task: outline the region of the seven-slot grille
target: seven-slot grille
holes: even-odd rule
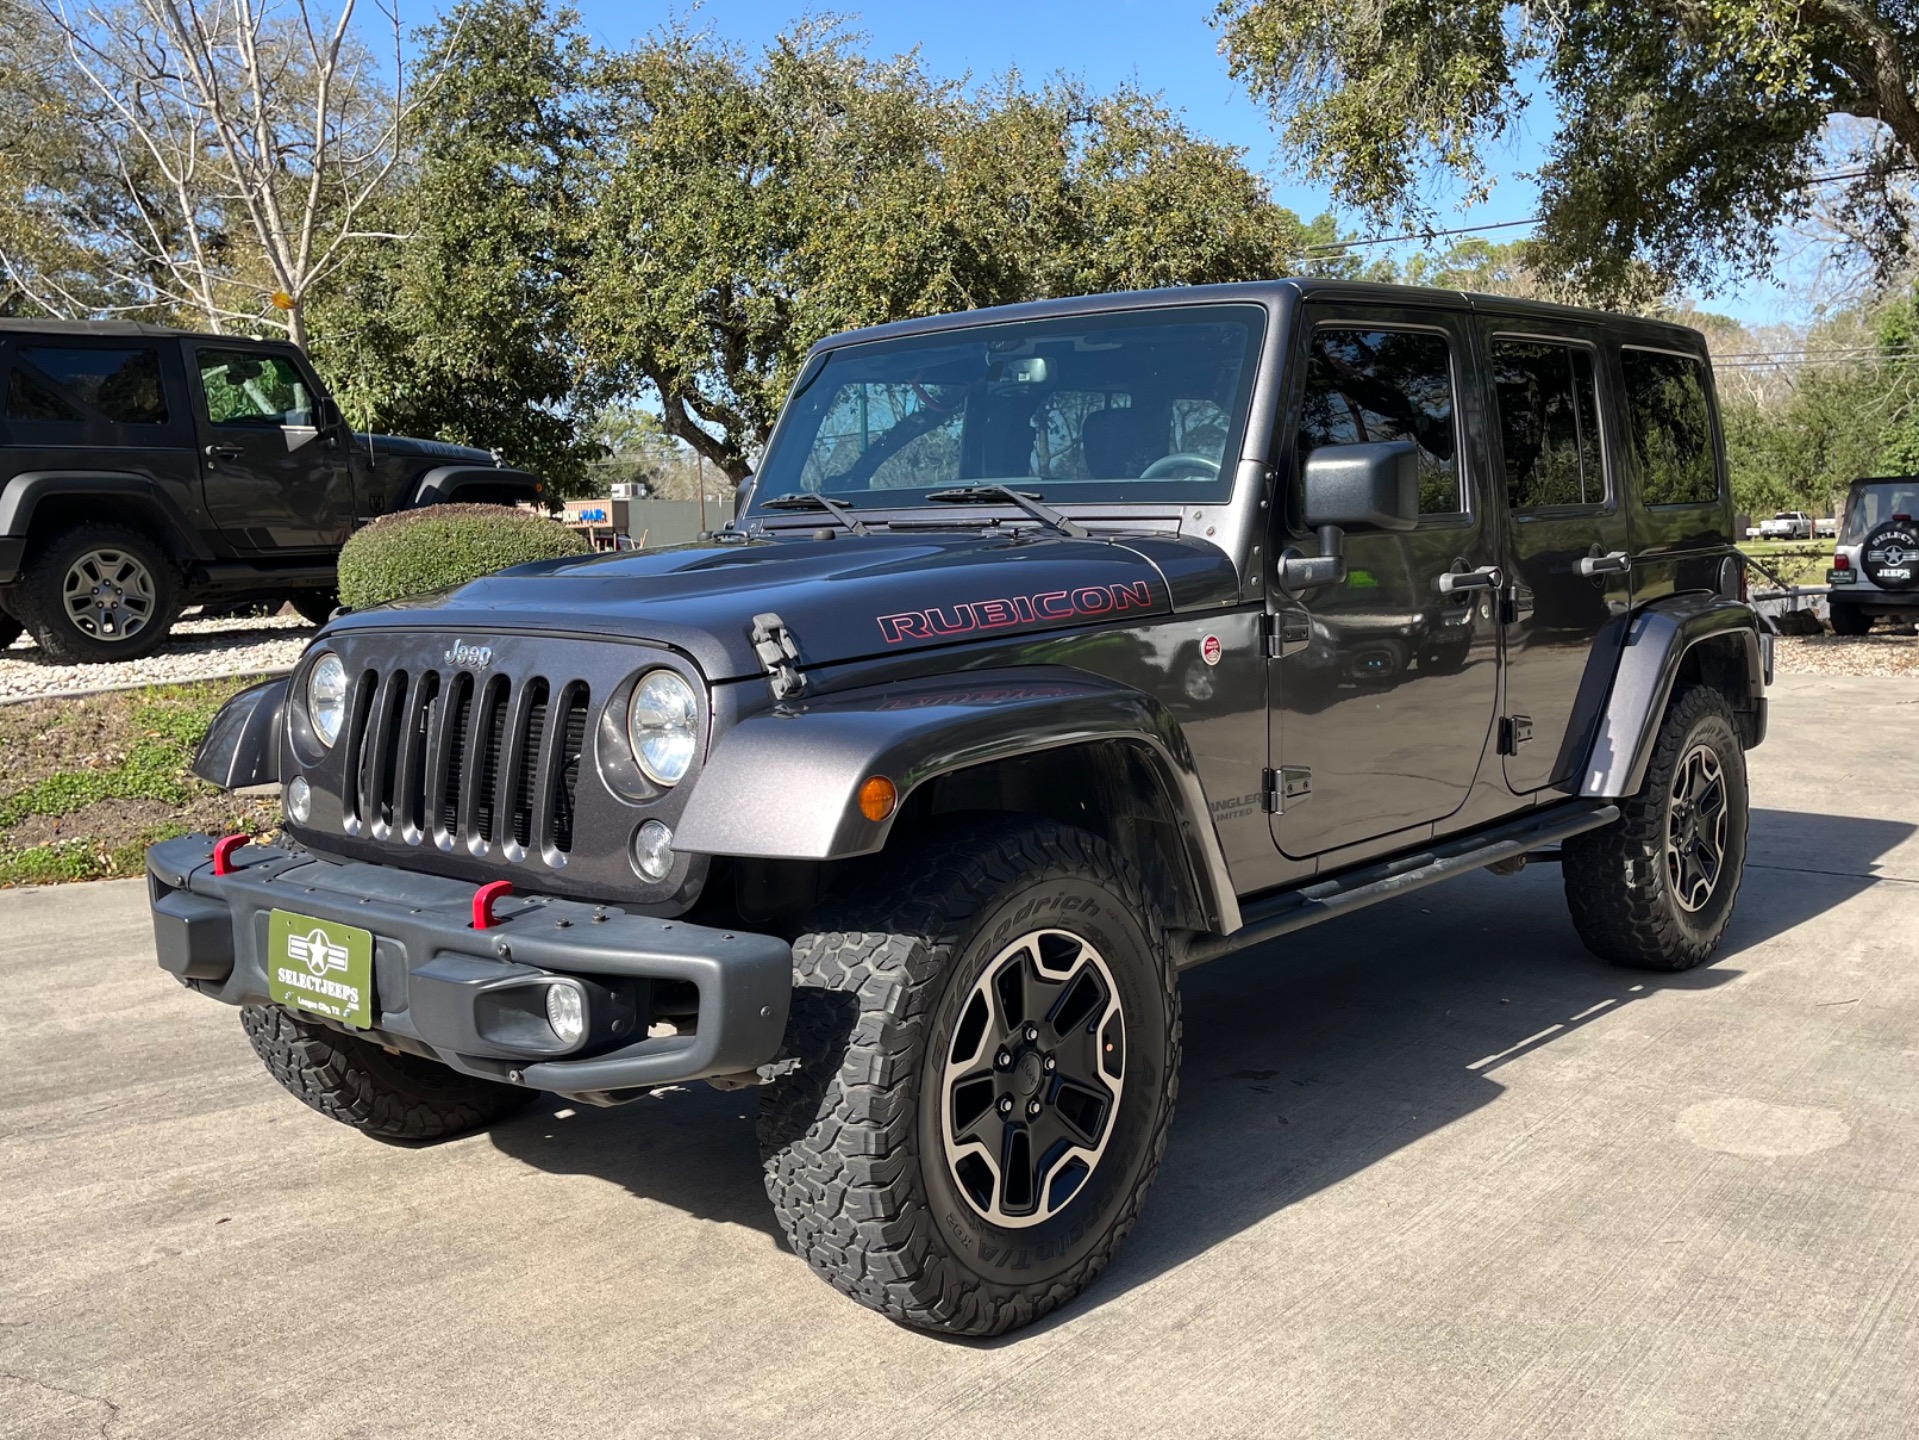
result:
[[[359,675],[353,691],[350,723],[343,758],[342,809],[346,833],[416,846],[429,840],[442,850],[462,849],[478,857],[497,851],[511,862],[534,858],[560,866],[572,848],[575,797],[586,734],[589,691],[586,682],[453,672],[368,669]]]

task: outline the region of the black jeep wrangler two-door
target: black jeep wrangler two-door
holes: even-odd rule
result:
[[[337,554],[352,531],[386,511],[452,500],[510,504],[540,499],[542,482],[482,450],[427,440],[353,433],[303,353],[289,343],[190,332],[131,322],[0,321],[0,650],[25,630],[57,661],[88,662],[136,659],[158,648],[184,605],[291,602],[317,624],[334,608]]]
[[[980,1335],[1032,1321],[1085,1286],[1131,1227],[1164,1148],[1180,1059],[1179,969],[1470,870],[1558,859],[1579,934],[1607,959],[1665,970],[1698,965],[1720,942],[1742,877],[1749,807],[1743,753],[1765,733],[1768,648],[1742,590],[1707,358],[1699,335],[1671,325],[1458,294],[1282,280],[1254,285],[1070,300],[893,325],[823,342],[808,359],[732,531],[678,549],[526,566],[429,599],[334,620],[288,678],[235,698],[195,763],[221,784],[282,783],[293,848],[191,837],[154,848],[149,869],[160,963],[201,993],[232,1003],[275,1078],[317,1110],[382,1137],[430,1137],[503,1117],[540,1090],[610,1104],[672,1080],[761,1086],[766,1187],[794,1248],[847,1295],[915,1326]]]

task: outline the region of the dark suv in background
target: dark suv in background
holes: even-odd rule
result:
[[[318,623],[332,610],[337,554],[352,530],[386,511],[452,500],[509,503],[539,499],[541,482],[481,449],[351,431],[303,353],[290,344],[194,333],[134,323],[0,320],[0,648],[27,628],[51,657],[68,662],[136,659],[159,646],[183,606],[288,600]]]

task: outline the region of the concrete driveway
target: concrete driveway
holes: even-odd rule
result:
[[[1912,1435],[1919,1425],[1919,682],[1788,678],[1776,691],[1774,738],[1754,756],[1754,857],[1729,942],[1712,968],[1665,980],[1605,968],[1576,943],[1551,867],[1439,887],[1188,976],[1185,1065],[1175,1137],[1142,1222],[1110,1272],[1062,1317],[991,1344],[940,1341],[895,1326],[836,1297],[777,1242],[759,1185],[749,1097],[692,1087],[611,1112],[544,1105],[493,1132],[422,1150],[382,1146],[319,1118],[272,1085],[229,1011],[188,994],[154,967],[141,888],[118,883],[0,895],[0,1433],[35,1437],[645,1436]]]

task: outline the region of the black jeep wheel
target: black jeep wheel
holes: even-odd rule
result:
[[[1829,619],[1834,635],[1853,637],[1864,635],[1870,631],[1874,617],[1856,606],[1834,602],[1829,604]]]
[[[297,613],[314,625],[318,626],[326,624],[339,604],[337,590],[304,590],[293,593],[289,598],[289,602]]]
[[[40,547],[26,567],[12,605],[51,659],[68,663],[98,663],[143,658],[165,641],[179,610],[179,580],[170,558],[150,536],[132,527],[108,522],[77,525]]]
[[[1665,715],[1641,791],[1622,805],[1622,818],[1608,827],[1569,839],[1562,848],[1564,884],[1575,927],[1590,951],[1618,965],[1666,971],[1688,970],[1706,960],[1718,946],[1731,915],[1746,858],[1749,799],[1744,758],[1728,703],[1716,689],[1693,685],[1675,695]]]
[[[527,1106],[539,1092],[466,1076],[436,1062],[408,1054],[390,1054],[380,1046],[298,1018],[277,1006],[246,1006],[241,1011],[242,1024],[253,1047],[275,1079],[292,1095],[323,1115],[383,1140],[429,1140],[446,1138],[491,1124]]]
[[[796,988],[788,1042],[800,1065],[763,1095],[760,1132],[769,1195],[792,1246],[827,1281],[857,1301],[909,1325],[956,1334],[991,1335],[1031,1322],[1072,1297],[1100,1272],[1133,1224],[1164,1149],[1176,1092],[1181,1035],[1175,973],[1157,910],[1134,868],[1095,836],[1047,822],[987,821],[912,859],[877,901],[853,901],[795,944]]]

